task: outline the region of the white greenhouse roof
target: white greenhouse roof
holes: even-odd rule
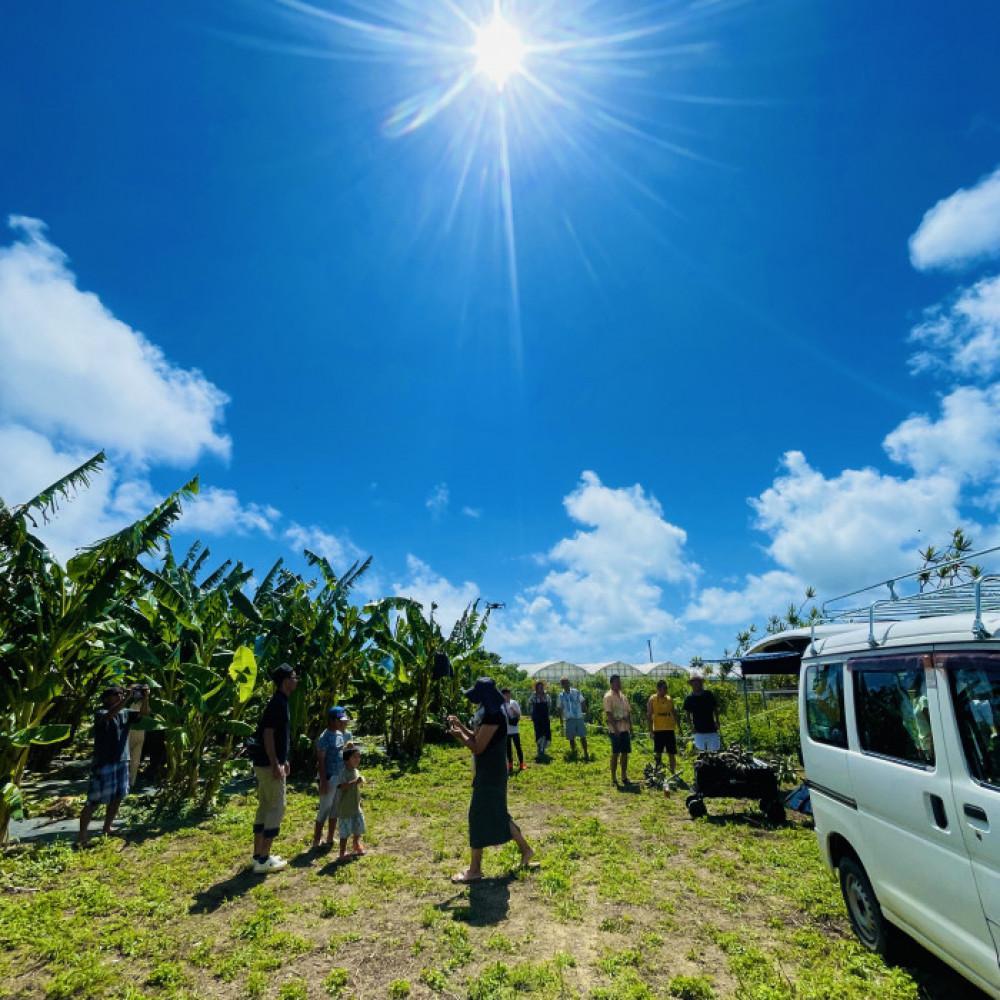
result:
[[[629,663],[622,661],[610,661],[594,663],[574,663],[562,660],[519,664],[520,668],[526,672],[529,677],[544,680],[558,680],[565,675],[571,680],[578,680],[590,676],[599,676],[607,678],[616,673],[623,678],[647,677],[686,676],[690,674],[692,669],[669,661],[663,661],[656,663]]]

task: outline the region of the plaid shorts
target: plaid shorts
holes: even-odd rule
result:
[[[129,791],[129,761],[121,761],[116,763],[96,766],[92,772],[87,797],[88,803],[94,804],[101,803],[106,804],[115,799],[125,798]]]

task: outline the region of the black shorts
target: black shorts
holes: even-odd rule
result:
[[[629,754],[632,752],[631,739],[631,732],[612,733],[610,734],[611,746],[611,750],[613,754]]]
[[[676,735],[674,730],[652,731],[654,753],[661,754],[665,752],[671,755],[676,755]]]

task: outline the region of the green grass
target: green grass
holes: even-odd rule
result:
[[[465,822],[470,776],[467,755],[454,748],[432,748],[416,769],[370,769],[364,795],[371,853],[361,860],[335,866],[329,854],[308,855],[316,796],[306,785],[292,791],[278,849],[295,864],[266,880],[246,875],[253,799],[233,798],[215,817],[157,835],[97,842],[93,849],[77,855],[64,844],[12,851],[0,857],[0,885],[31,891],[0,894],[0,997],[61,1000],[178,1000],[182,998],[431,997],[638,1000],[735,998],[739,1000],[913,1000],[963,994],[964,983],[927,959],[915,968],[889,967],[861,949],[849,933],[835,880],[822,867],[812,831],[800,824],[768,829],[750,805],[710,801],[710,813],[728,822],[691,822],[680,795],[620,793],[611,788],[605,739],[593,737],[596,764],[569,761],[558,735],[551,764],[534,764],[511,783],[510,810],[538,851],[540,871],[520,872],[513,845],[486,852],[487,882],[471,888],[452,886],[447,878],[467,862]],[[650,748],[640,741],[631,773],[640,774]]]

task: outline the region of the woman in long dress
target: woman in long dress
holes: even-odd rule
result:
[[[456,716],[448,716],[449,732],[473,754],[475,771],[472,796],[468,816],[471,859],[468,868],[452,877],[452,883],[461,884],[482,880],[482,858],[484,849],[514,840],[521,852],[522,865],[530,866],[534,852],[509,814],[507,808],[506,719],[502,711],[503,697],[491,678],[480,678],[473,687],[464,692],[469,700],[480,707],[473,730],[464,726]]]
[[[543,760],[546,756],[547,750],[552,741],[551,726],[551,706],[548,694],[542,681],[538,681],[535,685],[534,693],[529,698],[528,705],[533,724],[537,750],[537,760]]]

